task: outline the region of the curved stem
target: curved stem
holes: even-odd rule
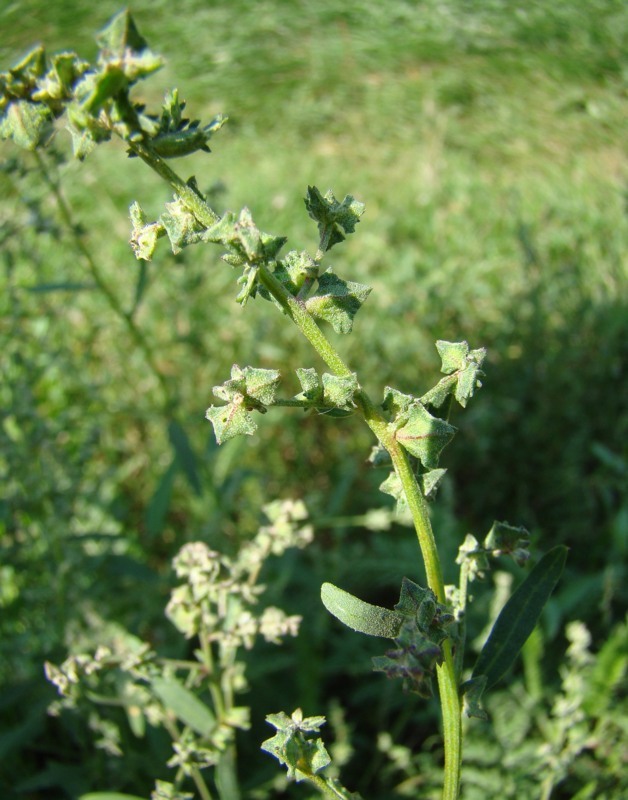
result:
[[[165,161],[146,144],[133,142],[126,142],[131,150],[139,157],[164,180],[168,183],[181,198],[188,208],[201,223],[208,227],[214,225],[220,218],[191,186],[169,167]]]
[[[381,443],[388,451],[403,488],[413,520],[425,566],[428,584],[440,603],[446,603],[445,590],[440,561],[429,517],[427,503],[404,451],[395,438],[394,429],[381,413],[364,390],[359,390],[354,398],[366,422]],[[450,643],[446,640],[443,645],[444,661],[437,669],[437,673],[443,718],[445,754],[445,777],[443,791],[443,800],[456,800],[459,792],[462,747],[461,724],[461,709],[455,667]],[[260,271],[260,279],[311,343],[328,366],[339,376],[352,375],[350,370],[324,335],[303,304],[290,295],[282,284],[263,267]]]
[[[390,455],[396,472],[400,480],[413,520],[425,566],[428,585],[440,603],[445,603],[445,588],[436,544],[429,517],[427,503],[405,452],[396,439],[394,428],[386,419],[364,390],[360,389],[353,397],[367,424]],[[461,708],[453,656],[449,640],[443,643],[444,662],[437,668],[437,674],[443,719],[445,766],[442,800],[456,800],[459,794],[461,759]],[[333,373],[340,377],[350,377],[353,373],[323,333],[302,300],[293,296],[266,266],[259,266],[258,279],[273,296]],[[143,145],[131,144],[131,149],[172,186],[200,222],[207,226],[214,225],[218,218],[214,211],[149,148]]]
[[[198,767],[195,766],[191,768],[191,776],[202,800],[212,800],[212,796]]]
[[[440,561],[425,499],[403,448],[399,445],[389,424],[383,419],[366,394],[361,392],[362,408],[366,422],[389,453],[403,489],[413,520],[425,566],[428,585],[440,603],[446,603],[445,590]],[[442,710],[445,759],[443,800],[456,800],[459,794],[462,751],[461,707],[455,666],[450,641],[445,639],[442,646],[444,658],[443,663],[437,667],[437,677]]]

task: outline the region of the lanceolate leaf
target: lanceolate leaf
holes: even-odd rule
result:
[[[198,496],[202,495],[202,486],[198,471],[198,466],[196,456],[193,450],[188,437],[184,429],[176,420],[172,420],[169,424],[168,429],[169,438],[175,452],[177,461],[188,481],[188,482]]]
[[[170,506],[171,499],[174,481],[177,473],[178,463],[175,457],[162,476],[154,493],[149,502],[146,512],[146,516],[145,520],[148,532],[154,536],[158,535],[162,531],[167,512]]]
[[[527,577],[510,598],[500,613],[480,654],[473,671],[473,678],[486,676],[486,689],[491,688],[506,672],[512,664],[537,623],[543,609],[562,573],[567,555],[567,547],[557,546],[548,552],[535,566]]]
[[[461,686],[461,690],[463,698],[463,705],[465,714],[469,717],[474,717],[483,720],[487,720],[488,716],[482,706],[482,696],[486,687],[486,676],[478,676],[480,677],[470,679]]]
[[[142,798],[136,795],[131,795],[124,793],[106,791],[101,792],[91,792],[80,796],[78,800],[146,800]]]
[[[367,603],[330,583],[324,583],[321,588],[321,599],[327,610],[344,624],[356,631],[369,635],[385,638],[394,639],[399,632],[403,619],[401,613]]]
[[[168,710],[172,712],[179,720],[202,736],[207,736],[215,726],[216,722],[212,711],[180,682],[173,678],[165,678],[159,677],[152,681],[152,689]]]

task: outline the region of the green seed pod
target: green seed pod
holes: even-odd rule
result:
[[[207,142],[209,137],[204,129],[197,129],[172,132],[161,134],[155,137],[151,141],[151,147],[158,155],[164,158],[171,158],[189,155],[199,150],[210,152]]]

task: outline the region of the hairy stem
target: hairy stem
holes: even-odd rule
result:
[[[404,451],[394,436],[394,430],[369,397],[365,391],[361,390],[353,397],[366,422],[381,443],[388,451],[401,482],[412,516],[426,570],[428,584],[440,603],[445,603],[445,591],[440,561],[429,517],[427,503]],[[443,717],[445,752],[445,777],[442,800],[456,800],[459,793],[462,739],[461,732],[461,709],[455,668],[450,643],[446,640],[443,645],[444,661],[437,669],[437,673]],[[350,370],[329,342],[302,303],[294,299],[280,282],[267,270],[261,269],[260,279],[278,301],[330,368],[339,376],[351,375]]]
[[[421,490],[405,452],[396,439],[390,425],[386,422],[365,393],[361,391],[359,399],[366,422],[389,453],[403,489],[412,517],[424,562],[428,584],[440,603],[446,603],[443,576],[426,500]],[[442,710],[445,757],[445,772],[442,800],[456,800],[459,794],[462,748],[461,710],[456,671],[450,642],[446,639],[442,645],[444,657],[443,663],[436,668]]]
[[[129,148],[163,179],[168,183],[171,187],[181,198],[187,207],[197,220],[207,227],[214,225],[220,218],[191,186],[169,167],[167,163],[146,144],[131,142],[127,142]]]
[[[309,781],[325,796],[331,798],[334,800],[342,800],[346,797],[346,793],[334,789],[334,787],[327,782],[324,778],[319,775],[311,773],[307,776]]]
[[[364,390],[358,390],[354,399],[367,424],[390,455],[396,472],[401,482],[412,516],[426,570],[428,584],[440,603],[445,603],[445,591],[440,561],[425,499],[406,454],[395,437],[395,431]],[[444,661],[437,669],[437,674],[443,719],[445,758],[445,772],[442,799],[456,800],[459,793],[462,737],[461,732],[461,708],[454,661],[449,640],[443,643]],[[333,373],[340,377],[349,377],[353,373],[323,333],[303,302],[291,294],[266,266],[260,266],[258,274],[260,281],[273,296]],[[172,186],[198,220],[206,226],[214,225],[219,216],[147,146],[131,144],[131,149]]]

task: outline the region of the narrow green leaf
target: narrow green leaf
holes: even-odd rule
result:
[[[341,622],[354,630],[368,635],[394,639],[399,632],[403,618],[398,612],[367,603],[330,583],[324,583],[321,587],[321,599],[327,610]]]
[[[24,287],[28,292],[35,293],[49,293],[61,291],[74,292],[79,291],[92,290],[96,288],[96,285],[92,283],[70,282],[52,282],[50,283],[42,283],[31,286]]]
[[[165,518],[170,504],[174,480],[177,471],[178,465],[176,457],[163,474],[147,507],[145,520],[147,529],[150,535],[155,536],[162,532]]]
[[[132,795],[116,792],[105,791],[103,792],[91,792],[80,796],[77,800],[144,800],[146,799],[136,795]]]
[[[473,679],[484,675],[487,679],[486,688],[491,688],[508,670],[536,625],[544,607],[562,574],[568,551],[566,547],[561,545],[550,550],[535,566],[527,577],[516,590],[501,611],[479,656],[473,671]]]
[[[176,459],[194,492],[199,496],[202,494],[202,487],[198,471],[197,459],[185,430],[182,427],[175,419],[169,423],[168,430],[169,439],[175,452]]]
[[[127,704],[125,709],[127,720],[134,735],[138,738],[144,738],[146,730],[146,718],[141,707],[138,705]]]
[[[480,677],[470,679],[461,686],[461,690],[463,699],[463,706],[466,716],[473,717],[483,720],[487,720],[488,716],[482,705],[482,697],[486,687],[486,676],[478,676]]]
[[[202,736],[208,735],[216,725],[214,715],[208,707],[181,683],[174,678],[166,678],[158,677],[153,680],[151,685],[155,693],[168,709],[174,713],[179,720]]]
[[[149,283],[148,272],[148,265],[145,260],[141,260],[139,266],[134,298],[133,304],[130,312],[130,316],[133,317],[137,311],[142,300]]]

